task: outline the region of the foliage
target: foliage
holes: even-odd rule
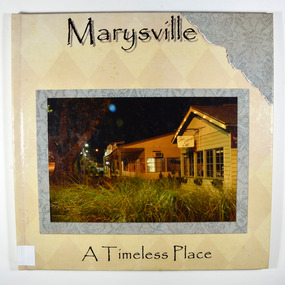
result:
[[[47,108],[47,112],[50,113],[54,111],[50,108],[50,105],[48,105]]]
[[[97,168],[96,164],[93,160],[89,160],[87,161],[86,170],[87,170],[89,175],[92,176],[96,176],[99,172]]]
[[[165,178],[157,180],[146,180],[138,178],[124,179],[114,179],[98,178],[96,185],[92,186],[74,183],[68,187],[51,186],[50,190],[51,204],[51,218],[53,222],[203,222],[226,221],[234,221],[236,217],[236,193],[231,189],[225,189],[221,191],[210,186],[207,189],[203,187],[194,186],[187,189],[181,189],[175,179],[171,180]]]
[[[196,178],[195,180],[194,178],[194,183],[197,185],[202,185],[203,181],[202,178]]]
[[[214,179],[212,182],[212,184],[215,188],[222,189],[223,187],[223,181],[219,179]]]

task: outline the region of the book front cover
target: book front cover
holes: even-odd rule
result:
[[[19,269],[96,270],[155,270],[246,269],[267,268],[269,255],[272,162],[273,56],[272,13],[83,13],[79,14],[20,14],[12,16],[14,127],[15,139],[15,185],[18,249],[23,259],[19,265]],[[27,252],[32,255],[33,263],[28,257]]]

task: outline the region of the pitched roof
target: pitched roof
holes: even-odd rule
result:
[[[122,147],[127,147],[135,145],[141,143],[148,141],[155,140],[165,137],[170,136],[175,134],[175,132],[171,132],[171,133],[164,134],[153,137],[146,138],[141,140],[125,144],[121,144]]]
[[[235,104],[224,104],[226,105],[218,106],[197,106],[193,107],[193,110],[198,110],[205,114],[218,120],[222,122],[226,125],[236,125],[237,123],[237,105]]]
[[[198,116],[211,123],[225,130],[229,127],[233,127],[237,126],[237,104],[226,104],[218,106],[191,106],[175,134],[172,140],[172,144],[175,142],[178,135],[182,135],[193,118]]]
[[[165,134],[164,134],[153,137],[148,138],[137,141],[131,143],[125,144],[123,142],[119,145],[122,150],[123,148],[125,152],[140,151],[144,149],[140,147],[134,147],[137,145],[142,143],[156,140],[169,136],[170,137],[169,141],[171,146],[171,137],[176,134],[173,132]],[[116,146],[112,151],[107,153],[105,151],[105,157],[110,156],[117,152],[118,150],[118,146]]]

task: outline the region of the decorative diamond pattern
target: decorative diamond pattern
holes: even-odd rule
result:
[[[79,30],[85,29],[87,17],[93,17],[96,28],[133,27],[139,29],[143,27],[157,27],[171,18],[171,14],[103,14],[45,15],[21,15],[21,34],[13,34],[20,38],[21,45],[20,49],[21,61],[17,64],[21,74],[14,83],[15,89],[15,158],[16,162],[15,179],[18,245],[36,245],[36,267],[28,267],[28,269],[141,270],[230,269],[255,268],[266,267],[268,263],[270,220],[270,207],[271,187],[270,182],[272,163],[271,157],[272,153],[271,130],[272,107],[268,105],[257,89],[253,87],[240,72],[233,69],[227,60],[225,48],[212,46],[198,33],[199,40],[194,43],[170,43],[162,42],[142,43],[131,53],[124,53],[116,41],[109,44],[98,43],[95,47],[85,46],[67,47],[67,18],[71,16],[77,21]],[[124,88],[250,88],[250,130],[251,134],[249,166],[250,170],[248,228],[248,234],[206,235],[131,235],[127,236],[85,235],[40,235],[39,228],[37,180],[35,111],[35,89],[74,89]],[[193,251],[211,251],[213,255],[211,260],[199,260],[191,261],[180,259],[176,262],[171,259],[161,260],[119,261],[107,262],[98,254],[102,261],[95,263],[89,260],[85,262],[81,261],[89,246],[96,248],[106,245],[114,245],[123,250],[135,250],[143,245],[151,251],[171,251],[175,244],[187,245]],[[183,19],[183,25],[195,28],[187,20]],[[269,121],[262,125],[264,113]],[[263,115],[256,120],[253,114]],[[19,129],[20,124],[24,129]]]

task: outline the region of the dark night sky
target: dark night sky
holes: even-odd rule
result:
[[[221,105],[224,103],[237,103],[236,98],[198,97],[147,97],[131,98],[109,98],[111,105],[97,129],[97,132],[93,134],[89,142],[91,150],[97,148],[100,150],[99,155],[103,155],[104,151],[109,143],[121,141],[128,143],[173,132],[177,129],[189,109],[191,105]],[[51,99],[49,103],[54,112],[64,99]],[[89,100],[87,99],[73,99],[77,100],[76,107],[80,113],[80,100]],[[53,123],[49,120],[49,125],[59,121],[59,117],[52,113],[52,117],[58,117]]]
[[[173,97],[151,97],[143,98],[111,98],[109,103],[117,108],[115,112],[108,111],[97,133],[92,137],[92,141],[95,145],[97,143],[106,145],[109,143],[116,141],[124,141],[128,143],[168,133],[173,132],[177,129],[189,109],[191,105],[220,105],[224,103],[236,103],[236,98],[205,98]]]

